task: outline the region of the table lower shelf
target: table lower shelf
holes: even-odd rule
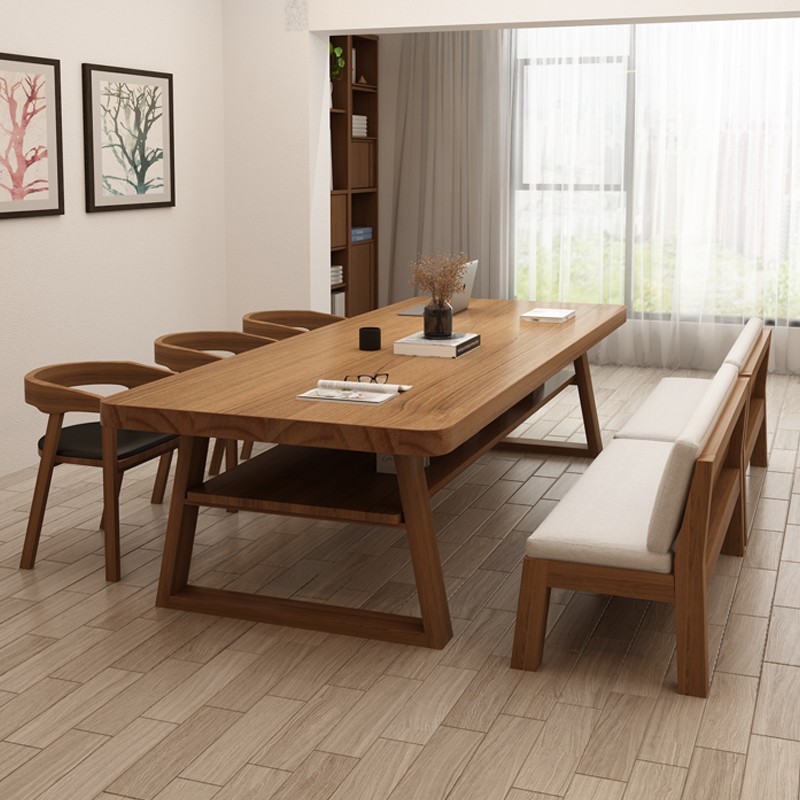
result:
[[[198,486],[189,489],[185,500],[188,504],[337,520],[395,526],[404,524],[396,476],[377,472],[375,454],[285,445],[279,445]]]
[[[186,504],[392,526],[403,526],[405,522],[396,475],[376,472],[376,454],[287,445],[278,445],[224,473],[187,490]],[[502,414],[482,430],[450,453],[433,458],[425,473],[429,494],[433,494],[502,439],[532,413],[537,399],[530,395]]]

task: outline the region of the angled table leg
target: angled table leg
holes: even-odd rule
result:
[[[505,438],[497,445],[503,449],[523,451],[529,453],[539,453],[551,456],[584,457],[595,458],[603,449],[602,435],[598,418],[587,353],[583,354],[573,361],[574,376],[557,387],[546,396],[537,401],[536,410],[544,406],[569,385],[575,385],[578,392],[586,440],[586,443],[527,438],[523,436]]]
[[[395,457],[398,483],[416,583],[424,630],[430,647],[441,649],[452,637],[452,627],[431,508],[429,493],[422,456],[399,456]]]
[[[587,443],[586,448],[589,456],[596,457],[603,449],[602,438],[589,367],[588,356],[584,352],[574,363],[576,384],[579,395]]]
[[[186,587],[188,579],[199,507],[185,503],[187,489],[202,482],[208,446],[208,439],[198,437],[180,436],[177,466],[173,486],[168,525],[165,540],[156,604],[162,607],[166,606],[169,596]]]

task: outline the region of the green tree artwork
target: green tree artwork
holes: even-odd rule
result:
[[[160,86],[122,82],[102,81],[100,89],[100,104],[103,194],[110,196],[157,194],[164,186],[163,96]]]

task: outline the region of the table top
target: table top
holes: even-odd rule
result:
[[[440,455],[449,453],[625,322],[624,305],[546,304],[524,301],[472,300],[469,309],[454,317],[454,330],[481,334],[481,346],[456,359],[393,355],[393,341],[421,330],[422,318],[397,315],[399,310],[419,303],[419,299],[405,301],[162,380],[116,394],[102,401],[102,423],[114,427],[212,437],[411,455]],[[345,375],[370,374],[387,371],[391,383],[413,385],[412,389],[380,405],[302,400],[296,396],[316,386],[318,379],[343,379]],[[576,308],[575,318],[565,323],[533,323],[520,320],[520,313],[542,305]],[[357,330],[364,325],[382,328],[382,350],[359,351]]]

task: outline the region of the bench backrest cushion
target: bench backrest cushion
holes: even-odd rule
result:
[[[615,435],[615,439],[643,439],[673,442],[677,440],[691,416],[710,387],[711,379],[683,377],[666,377],[661,380],[642,404]]]
[[[725,358],[725,362],[736,366],[737,370],[741,372],[760,335],[763,328],[763,320],[758,317],[752,317],[748,321],[744,328],[739,335]]]
[[[673,446],[662,475],[648,528],[647,548],[654,553],[666,553],[671,549],[681,522],[696,459],[703,448],[729,396],[738,377],[738,368],[732,364],[724,364],[714,376],[708,389]]]

